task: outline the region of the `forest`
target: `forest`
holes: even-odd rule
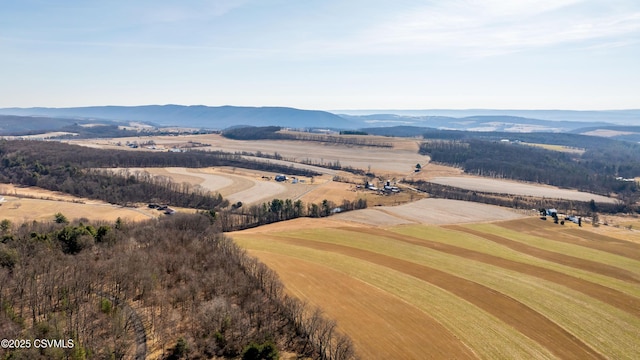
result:
[[[390,148],[394,145],[390,143],[384,143],[364,137],[360,137],[332,135],[327,135],[298,132],[294,133],[290,132],[281,132],[282,128],[277,126],[254,127],[250,126],[239,127],[228,129],[222,132],[222,136],[230,139],[239,140],[260,140],[264,139],[279,140],[287,140],[310,141],[355,146],[379,147]],[[359,132],[354,135],[362,135]]]
[[[551,133],[543,132],[521,133],[460,131],[429,129],[421,135],[426,140],[459,140],[468,142],[476,139],[476,144],[481,140],[489,143],[496,142],[506,139],[513,143],[527,143],[565,146],[571,148],[585,150],[582,155],[574,155],[571,160],[592,171],[604,176],[619,176],[629,178],[640,176],[640,143],[616,140],[603,137],[564,133]],[[562,156],[552,152],[547,152],[547,156]],[[535,156],[534,151],[530,152]]]
[[[353,174],[360,175],[366,175],[370,177],[375,177],[374,173],[353,167],[348,165],[342,166],[339,160],[333,161],[316,161],[306,158],[299,161],[302,165],[303,164],[335,170],[339,170],[349,172]],[[252,152],[243,151],[239,152],[235,152],[235,154],[246,156],[258,157],[270,159],[281,160],[296,162],[296,158],[286,158],[277,152],[274,152],[273,154],[261,152],[262,151]]]
[[[640,175],[640,147],[616,141],[605,147],[587,148],[583,155],[555,151],[508,142],[474,139],[463,140],[435,140],[425,141],[420,148],[420,153],[427,155],[435,162],[461,167],[467,173],[484,176],[522,180],[581,190],[607,196],[615,192],[623,202],[634,203],[639,195],[636,183],[615,180],[617,176],[633,178]]]
[[[367,203],[366,199],[358,199],[353,201],[343,200],[341,204],[336,204],[329,200],[323,200],[320,204],[312,203],[305,204],[300,200],[294,201],[290,199],[272,199],[271,201],[257,205],[245,206],[240,202],[234,204],[217,212],[213,211],[202,212],[211,218],[213,223],[220,231],[225,232],[241,230],[255,227],[271,223],[303,217],[325,217],[330,216],[338,212],[344,212],[354,210],[367,208]]]
[[[149,151],[104,150],[57,142],[27,141],[16,140],[12,141],[2,140],[0,144],[0,154],[3,166],[12,165],[11,161],[36,161],[45,166],[73,166],[79,168],[106,168],[129,167],[183,167],[196,168],[222,166],[237,167],[304,176],[315,176],[320,174],[308,170],[272,163],[249,160],[244,158],[240,155],[218,151],[189,151],[177,153],[171,152]]]
[[[355,359],[355,354],[350,339],[336,330],[336,323],[325,318],[322,313],[285,294],[276,274],[221,234],[205,214],[183,214],[137,223],[119,220],[115,223],[92,223],[86,220],[70,223],[63,214],[56,214],[50,222],[15,224],[5,220],[0,223],[0,333],[7,339],[55,339],[74,342],[72,347],[43,349],[30,346],[19,349],[0,349],[0,359],[143,359],[153,352],[163,359],[208,358],[276,359],[282,351],[316,359]]]
[[[68,135],[59,137],[62,138],[114,138],[122,137],[139,136],[139,132],[132,130],[127,130],[122,128],[116,124],[108,124],[96,126],[83,126],[77,123],[60,128],[58,131],[72,133],[77,135],[70,136]]]
[[[177,206],[208,210],[227,205],[221,197],[194,186],[184,183],[179,184],[165,178],[155,177],[143,172],[130,172],[124,169],[118,172],[106,171],[101,169],[137,167],[168,167],[172,166],[187,167],[233,166],[305,176],[320,175],[312,171],[271,163],[248,160],[239,155],[217,152],[192,151],[180,153],[94,149],[56,142],[26,141],[1,141],[0,146],[0,182],[41,187],[48,190],[65,192],[75,196],[101,200],[114,204],[127,205],[137,202],[152,202],[165,203]]]
[[[593,216],[596,212],[613,214],[618,213],[640,213],[640,207],[632,204],[626,204],[622,202],[612,203],[597,203],[593,200],[588,202],[571,200],[555,199],[519,195],[490,193],[444,185],[423,181],[415,181],[405,180],[405,183],[409,184],[419,190],[427,193],[432,197],[476,202],[518,209],[526,209],[555,208],[566,214],[577,214],[585,216]]]
[[[54,142],[2,141],[0,145],[0,181],[44,188],[125,205],[140,202],[158,202],[203,210],[196,214],[177,214],[139,223],[128,223],[120,219],[113,224],[77,219],[72,223],[62,214],[52,214],[51,222],[14,224],[7,220],[0,221],[0,332],[7,338],[46,338],[73,341],[75,347],[66,349],[15,349],[0,356],[15,359],[112,359],[143,358],[149,347],[161,352],[163,359],[224,357],[250,359],[276,359],[279,350],[317,359],[355,359],[354,351],[349,338],[337,332],[335,322],[325,319],[322,313],[284,294],[282,285],[275,274],[223,236],[221,232],[242,229],[303,216],[319,217],[332,215],[338,205],[326,200],[319,204],[304,204],[300,201],[274,199],[261,205],[246,206],[239,202],[231,205],[220,196],[185,183],[177,184],[167,179],[125,169],[113,171],[112,167],[240,165],[274,167],[282,172],[298,174],[297,169],[245,160],[238,155],[200,152],[170,153],[98,150]],[[340,203],[341,211],[366,207],[366,200]],[[304,175],[316,173],[301,170]]]
[[[591,150],[610,148],[629,148],[635,151],[640,151],[640,145],[629,142],[623,141],[597,136],[582,135],[574,133],[550,132],[522,132],[476,131],[450,130],[413,126],[395,126],[391,127],[366,128],[361,130],[373,135],[404,137],[419,137],[425,139],[458,140],[480,139],[485,140],[496,140],[509,139],[513,141],[517,140],[523,142],[559,145],[580,148],[593,149]],[[629,127],[608,127],[586,128],[578,130],[580,131],[587,131],[599,129],[615,129],[618,131],[628,131],[635,132],[638,127],[633,126]]]

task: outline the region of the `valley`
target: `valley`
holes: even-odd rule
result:
[[[64,168],[37,156],[44,153],[25,142],[7,150],[5,176],[27,180],[35,185],[7,184],[0,186],[0,216],[11,226],[35,221],[55,227],[60,213],[74,226],[95,222],[117,230],[110,238],[130,235],[130,241],[141,241],[135,227],[171,226],[191,231],[194,237],[221,231],[248,255],[268,267],[282,287],[282,293],[269,281],[261,291],[275,303],[296,299],[306,306],[302,317],[289,320],[311,332],[332,328],[326,341],[354,352],[361,358],[455,358],[466,359],[535,358],[546,359],[585,358],[633,359],[640,353],[635,343],[640,334],[640,237],[637,214],[605,213],[621,202],[616,193],[610,197],[531,182],[477,176],[455,166],[432,162],[430,156],[418,153],[422,142],[413,138],[367,136],[367,142],[384,146],[358,146],[319,141],[275,140],[231,140],[219,134],[188,135],[66,140],[50,150],[53,158],[62,159]],[[143,272],[134,287],[121,293],[148,323],[155,312],[167,312],[139,287],[145,282]],[[144,327],[155,338],[145,342],[154,354],[168,353],[179,339],[161,331],[168,318],[158,318],[156,327]],[[555,205],[583,217],[582,227],[569,221],[558,224],[540,219],[539,206]],[[485,196],[474,202],[423,190],[424,182]],[[97,191],[91,181],[122,183],[121,193],[100,195],[103,199],[90,197]],[[326,351],[288,342],[278,341],[285,358],[296,358],[298,352]],[[108,246],[97,241],[78,243],[80,254],[90,251],[108,256]],[[217,341],[214,351],[241,354],[240,338],[225,334],[234,348]],[[145,201],[127,201],[138,186],[151,186]],[[491,199],[514,201],[512,207],[491,205]],[[203,311],[212,304],[194,301],[191,306]],[[202,354],[208,347],[186,335]],[[313,325],[321,312],[326,319],[321,328]],[[38,187],[39,182],[46,186],[56,184],[66,192]],[[133,341],[122,345],[124,353],[134,352]],[[591,206],[604,209],[601,215],[585,211]],[[32,165],[34,176],[20,172]],[[189,335],[185,323],[173,323]],[[89,195],[80,197],[69,194],[69,190]],[[353,211],[354,204],[366,206]],[[164,290],[152,285],[154,293]]]

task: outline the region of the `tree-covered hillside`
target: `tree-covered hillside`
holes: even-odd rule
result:
[[[621,181],[616,177],[632,178],[640,175],[640,146],[619,142],[609,142],[606,146],[588,147],[582,155],[549,150],[523,145],[518,143],[475,139],[463,140],[434,140],[423,142],[419,152],[430,156],[433,161],[462,167],[467,173],[485,176],[523,180],[577,189],[607,195],[615,193],[630,200],[636,198],[638,190],[635,182]]]
[[[276,359],[279,351],[286,351],[317,359],[353,359],[354,353],[350,340],[336,331],[336,323],[326,319],[317,311],[286,295],[277,275],[219,233],[206,215],[183,214],[135,224],[119,221],[115,223],[68,223],[63,214],[59,214],[48,223],[13,224],[5,220],[0,223],[0,336],[5,339],[28,339],[33,343],[10,346],[3,342],[0,359],[143,359],[152,357],[161,359],[210,358]],[[40,348],[33,339],[64,341],[65,348]]]
[[[105,168],[153,167],[189,167],[232,166],[249,168],[295,175],[318,175],[311,171],[277,164],[247,160],[241,156],[227,153],[191,151],[181,153],[95,149],[55,142],[29,141],[1,141],[0,146],[0,182],[42,187],[49,190],[65,192],[75,196],[102,200],[107,202],[124,205],[137,202],[156,202],[167,203],[177,206],[201,209],[213,209],[225,204],[220,197],[188,184],[178,184],[166,179],[154,177],[141,173],[122,171],[114,173],[99,170]]]

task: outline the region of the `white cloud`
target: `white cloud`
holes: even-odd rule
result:
[[[459,0],[438,3],[414,9],[395,15],[387,22],[373,26],[338,47],[364,52],[385,53],[389,52],[424,53],[446,50],[460,56],[483,56],[514,52],[535,48],[572,44],[583,47],[633,44],[640,33],[640,7],[632,3],[620,1],[624,6],[608,6],[597,1],[563,0],[524,0],[518,1],[482,0]]]

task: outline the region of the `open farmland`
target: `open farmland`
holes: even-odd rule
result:
[[[165,149],[173,147],[186,147],[193,143],[199,143],[211,145],[204,147],[199,147],[198,150],[211,151],[263,153],[272,155],[276,152],[285,159],[300,162],[308,160],[314,163],[333,163],[338,162],[343,166],[349,166],[360,169],[370,169],[375,172],[388,172],[394,174],[407,174],[412,172],[414,166],[418,163],[424,164],[428,162],[429,157],[418,154],[418,142],[414,139],[389,138],[385,137],[367,137],[385,143],[392,143],[394,148],[367,147],[307,141],[271,140],[255,140],[249,141],[228,139],[216,134],[209,134],[205,135],[161,136],[122,138],[107,140],[71,140],[70,143],[84,145],[99,146],[103,148],[122,149],[117,143],[153,141],[157,147]]]
[[[296,177],[296,182],[291,178],[286,181],[278,182],[274,180],[275,173],[245,169],[223,167],[219,168],[169,168],[142,168],[110,169],[116,173],[129,172],[145,172],[153,176],[167,178],[176,183],[187,183],[215,193],[219,193],[226,199],[233,203],[240,202],[247,204],[253,204],[267,202],[275,198],[285,199],[300,200],[306,203],[320,203],[326,199],[340,205],[344,200],[353,201],[364,198],[371,206],[380,205],[398,205],[424,198],[425,194],[417,193],[413,191],[406,191],[391,195],[386,195],[359,187],[354,184],[336,181],[332,181],[333,176],[326,174],[312,178],[301,176]],[[339,173],[355,182],[361,182],[362,178],[348,173],[329,170],[333,173]],[[322,170],[322,168],[312,167]]]
[[[640,244],[607,236],[587,226],[581,228],[574,224],[559,225],[533,217],[498,222],[445,225],[428,225],[429,217],[420,223],[416,218],[392,221],[374,226],[344,216],[318,220],[300,219],[230,234],[240,245],[278,272],[290,293],[324,309],[353,340],[360,355],[367,359],[422,359],[427,358],[490,359],[507,358],[536,359],[638,359],[640,353]],[[638,231],[627,230],[631,237],[640,238]]]
[[[302,164],[299,162],[308,161],[318,164],[339,164],[343,167],[351,167],[363,170],[369,170],[384,179],[398,179],[425,180],[438,184],[491,193],[529,196],[584,201],[594,200],[597,202],[614,203],[616,199],[594,194],[533,183],[478,177],[465,175],[461,169],[430,163],[430,157],[418,154],[419,141],[412,139],[380,137],[379,141],[393,144],[393,148],[358,146],[307,141],[273,140],[231,140],[216,134],[205,135],[159,136],[114,139],[72,140],[68,141],[80,145],[110,149],[126,149],[131,151],[165,151],[172,147],[187,148],[193,144],[204,144],[208,146],[196,147],[201,151],[213,151],[257,153],[267,154],[271,156],[277,154],[280,159],[251,157],[252,160],[270,162],[314,170],[329,176],[338,175],[339,171]],[[130,142],[149,142],[154,141],[156,150],[151,150],[146,148],[130,149],[125,146],[116,146]],[[264,193],[266,198],[268,194],[277,193],[276,188],[269,188]],[[423,165],[422,171],[417,173],[413,171],[417,163]]]
[[[437,184],[451,186],[465,189],[492,193],[530,196],[571,200],[582,201],[589,201],[593,198],[596,202],[613,203],[617,200],[610,198],[594,194],[572,190],[530,183],[479,177],[463,176],[465,177],[438,177],[430,179],[429,181]]]
[[[397,206],[378,206],[357,211],[336,215],[335,218],[348,221],[372,225],[384,226],[417,223],[440,224],[465,223],[484,221],[490,221],[519,218],[524,216],[522,212],[490,205],[455,200],[429,198]]]
[[[290,199],[298,199],[325,186],[338,187],[341,191],[330,192],[337,202],[349,197],[349,188],[347,184],[334,185],[330,176],[322,176],[313,178],[303,177],[296,177],[298,182],[289,181],[281,182],[273,181],[276,174],[264,171],[256,171],[245,169],[229,168],[223,167],[221,168],[143,168],[111,169],[115,172],[125,171],[132,172],[145,172],[153,176],[164,177],[170,179],[176,183],[187,183],[201,188],[207,191],[221,194],[224,198],[234,203],[239,201],[246,204],[251,204],[270,201],[275,198]],[[355,197],[352,192],[351,197]]]
[[[605,129],[599,129],[597,130],[588,131],[581,134],[584,135],[595,136],[608,137],[613,137],[623,135],[628,135],[635,134],[634,132]]]
[[[119,218],[131,221],[137,221],[157,217],[161,213],[144,207],[124,207],[93,200],[77,198],[69,196],[61,197],[56,193],[50,192],[40,189],[30,189],[18,189],[18,196],[12,195],[4,195],[4,201],[0,205],[0,219],[7,219],[17,224],[25,222],[38,221],[53,221],[55,213],[61,213],[69,219],[80,219],[85,218],[90,220],[115,222]]]

